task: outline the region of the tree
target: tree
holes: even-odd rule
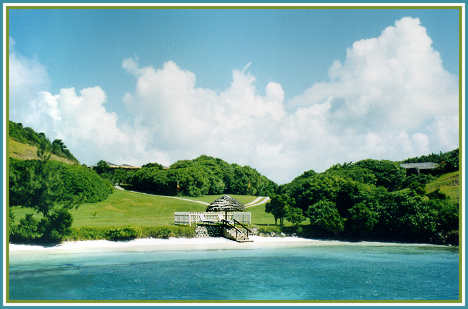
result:
[[[307,179],[302,183],[300,185],[293,188],[292,196],[294,197],[296,203],[295,206],[302,209],[304,212],[307,211],[308,207],[322,200],[336,201],[338,192],[339,192],[342,185],[346,180],[344,178],[337,176],[332,176],[324,174],[318,174],[315,176]]]
[[[388,160],[380,160],[366,159],[368,160],[363,160],[356,163],[357,166],[368,169],[372,171],[376,178],[376,186],[383,186],[390,191],[394,191],[400,189],[403,182],[406,176],[406,172],[405,169],[401,168],[397,162],[393,162]]]
[[[11,179],[13,183],[20,181],[19,192],[13,187],[11,196],[13,200],[17,199],[21,206],[30,207],[42,214],[42,218],[39,222],[30,215],[20,220],[19,225],[13,229],[15,233],[12,238],[22,240],[31,240],[40,239],[46,241],[58,241],[70,231],[70,227],[72,222],[72,218],[68,210],[79,205],[83,198],[82,194],[72,194],[64,184],[65,179],[63,174],[60,169],[60,165],[50,161],[50,154],[44,143],[37,151],[37,156],[41,159],[38,161],[25,161],[24,170],[14,171]],[[19,193],[24,193],[25,197],[19,197]]]
[[[270,213],[274,216],[275,220],[275,224],[277,224],[277,220],[279,219],[280,221],[280,225],[283,226],[283,221],[286,214],[286,211],[288,207],[292,207],[294,203],[294,200],[287,194],[280,194],[278,195],[272,195],[271,198],[270,202],[266,204],[265,211],[265,212]]]
[[[376,209],[376,207],[371,204],[364,202],[359,202],[352,207],[348,210],[350,215],[347,225],[351,230],[352,233],[356,235],[365,235],[371,233],[374,229],[379,220],[379,215]]]
[[[290,206],[286,208],[286,214],[285,216],[288,221],[292,223],[297,227],[298,227],[300,223],[306,219],[304,215],[303,216],[303,212],[300,208],[292,207],[291,208]]]
[[[97,164],[95,168],[94,168],[97,173],[100,174],[106,173],[109,172],[110,168],[109,164],[105,161],[104,160],[100,160]]]
[[[337,234],[344,230],[344,220],[340,215],[334,203],[330,201],[326,200],[322,200],[310,206],[305,214],[310,218],[311,225],[321,231],[329,233]]]

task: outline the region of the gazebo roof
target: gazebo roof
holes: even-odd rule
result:
[[[207,207],[206,211],[209,212],[226,211],[230,212],[239,211],[244,211],[245,207],[244,205],[243,205],[235,199],[231,197],[228,195],[223,195],[223,196],[219,198],[214,201]]]

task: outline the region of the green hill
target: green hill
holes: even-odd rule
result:
[[[37,153],[37,147],[27,144],[19,142],[12,138],[8,139],[8,157],[17,159],[22,160],[38,160]],[[70,164],[78,164],[78,162],[55,154],[51,154],[51,160],[58,161]]]
[[[9,122],[8,156],[14,158],[24,160],[33,159],[37,159],[36,153],[39,146],[44,145],[46,148],[52,155],[51,159],[67,163],[74,164],[80,163],[78,161],[68,149],[61,139],[56,139],[51,142],[43,132],[38,133],[29,127],[25,127],[20,123],[16,123],[10,120]]]

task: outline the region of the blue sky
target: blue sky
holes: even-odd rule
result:
[[[141,151],[153,153],[136,159],[128,155],[108,154],[110,158],[98,157],[106,154],[96,149],[81,150],[80,143],[86,143],[86,135],[75,140],[60,127],[73,125],[60,116],[50,125],[44,125],[42,117],[30,118],[23,111],[9,117],[47,132],[52,138],[59,137],[87,163],[92,164],[101,159],[139,163],[152,158],[169,163],[202,153],[220,156],[229,161],[252,165],[282,183],[306,169],[324,170],[327,164],[360,159],[370,156],[397,159],[427,151],[439,151],[456,146],[458,138],[453,135],[434,138],[436,127],[447,127],[440,122],[430,124],[432,116],[417,120],[417,127],[390,119],[388,126],[394,129],[394,135],[385,137],[377,133],[381,128],[372,127],[379,114],[379,108],[359,114],[355,108],[368,96],[364,86],[361,93],[347,94],[322,93],[320,83],[326,83],[328,88],[343,89],[344,83],[353,89],[342,73],[365,74],[367,62],[382,56],[382,62],[403,56],[387,44],[407,44],[397,38],[381,38],[383,43],[370,46],[373,51],[357,60],[348,55],[347,51],[353,51],[354,42],[381,37],[383,31],[406,16],[419,21],[398,27],[412,40],[413,36],[428,37],[433,43],[426,46],[427,62],[421,62],[421,74],[441,75],[421,86],[433,89],[441,80],[458,79],[458,10],[328,10],[314,9],[310,10],[10,10],[10,36],[14,41],[13,52],[22,68],[36,72],[42,81],[30,82],[28,90],[20,89],[16,106],[36,106],[39,113],[52,113],[36,103],[44,100],[43,106],[64,106],[65,102],[59,103],[35,96],[40,91],[49,93],[52,97],[64,89],[74,88],[78,98],[80,89],[98,87],[105,97],[99,104],[92,106],[109,116],[109,124],[116,127],[116,138],[123,142],[133,139],[128,135],[145,136],[144,142],[151,147],[140,144]],[[239,95],[225,99],[237,80],[241,89],[254,91],[246,97],[257,96],[267,104],[276,104],[271,113],[278,122],[274,125],[263,116],[270,107],[256,114],[242,114],[228,121],[246,121],[246,141],[257,145],[241,149],[244,154],[240,155],[226,145],[217,150],[213,146],[189,144],[195,139],[178,134],[172,142],[168,132],[177,128],[154,116],[161,126],[148,127],[152,119],[143,117],[147,111],[165,113],[176,123],[192,118],[175,119],[167,107],[179,99],[190,102],[187,111],[201,100],[213,100],[207,110],[212,111],[217,106],[240,98],[239,108],[247,108]],[[289,145],[275,134],[275,128],[287,122],[303,106],[316,107],[331,104],[330,110],[340,108],[344,103],[348,117],[340,117],[343,133],[354,129],[353,123],[369,123],[369,128],[350,135],[367,143],[376,135],[380,141],[387,139],[403,144],[397,137],[405,134],[409,136],[408,146],[397,153],[369,145],[368,149],[348,155],[322,154],[302,164],[293,163],[311,156],[317,136],[313,138],[302,156],[299,145],[307,142],[296,140],[296,145]],[[171,77],[197,81],[188,88],[189,97],[180,98],[156,92],[142,92],[138,90],[139,83],[153,82],[167,90],[172,84],[163,84],[170,71]],[[243,135],[242,129],[226,132],[216,127],[208,128],[209,119],[193,117],[193,131],[206,136],[203,130],[222,131],[228,136]],[[341,85],[330,77],[329,71],[336,60],[343,65],[338,75]],[[258,134],[259,128],[251,126],[252,117],[264,126],[272,126],[270,134]],[[337,139],[337,129],[318,126],[316,131],[325,130],[322,136],[333,133]],[[442,69],[424,73],[422,68],[433,62]],[[387,91],[388,83],[383,81],[373,86],[377,92]],[[457,96],[451,83],[445,90],[444,98]],[[122,65],[129,58],[137,69],[132,71]],[[270,153],[276,153],[269,165],[264,162]],[[334,145],[325,145],[317,148],[322,152]],[[271,173],[277,167],[279,159],[282,172]],[[329,120],[339,121],[328,114],[322,114]],[[419,49],[409,50],[418,58]],[[422,147],[413,146],[423,138]],[[200,89],[209,90],[207,94],[199,94]],[[234,69],[240,74],[236,80],[233,74]],[[403,78],[417,80],[413,74]],[[142,73],[151,67],[154,73]],[[321,102],[313,99],[320,93]],[[182,101],[176,108],[185,109]],[[174,62],[175,67],[163,65]],[[376,105],[370,101],[366,108]],[[174,79],[174,85],[182,81]],[[94,110],[82,110],[90,114]]]

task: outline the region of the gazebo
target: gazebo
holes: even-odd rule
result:
[[[225,216],[224,217],[225,220],[228,220],[228,212],[242,212],[245,210],[245,206],[240,203],[235,199],[231,197],[228,195],[223,195],[223,196],[219,198],[214,201],[207,207],[206,212],[224,212]]]
[[[215,200],[209,204],[205,212],[175,212],[175,224],[190,225],[194,223],[200,223],[205,221],[220,222],[223,220],[229,221],[236,220],[244,224],[251,224],[251,212],[245,212],[245,206],[235,199],[228,195],[223,195],[223,196]]]
[[[231,197],[228,195],[223,195],[223,196],[215,200],[211,203],[209,205],[206,210],[206,212],[236,212],[240,211],[241,212],[245,210],[245,206],[243,205],[235,199]]]
[[[205,212],[175,212],[175,224],[189,225],[198,224],[198,228],[205,229],[207,234],[209,229],[215,229],[218,236],[223,236],[229,239],[239,242],[250,242],[249,235],[252,231],[247,227],[251,222],[251,212],[245,212],[245,206],[243,205],[235,199],[227,195],[224,195],[209,204]]]

